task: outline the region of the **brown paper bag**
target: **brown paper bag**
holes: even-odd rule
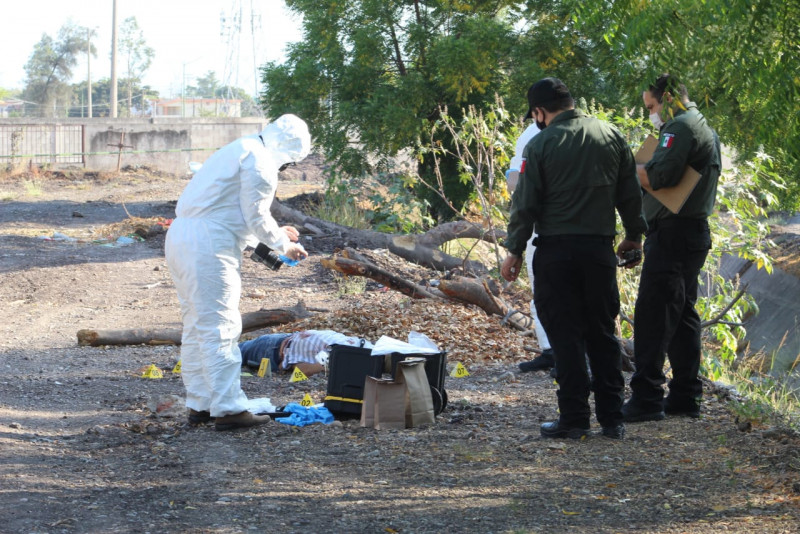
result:
[[[681,179],[677,185],[670,187],[665,187],[658,190],[654,190],[648,186],[643,186],[645,190],[665,206],[668,210],[677,215],[681,209],[701,178],[701,174],[691,167],[687,166]],[[636,163],[641,164],[647,163],[652,157],[658,145],[658,140],[654,137],[651,134],[643,143],[639,150],[635,155],[635,159]]]
[[[376,379],[372,377],[366,376],[363,392],[363,399],[361,411],[360,426],[365,427],[374,427],[375,402],[376,398]]]
[[[361,427],[373,427],[380,430],[391,429],[402,429],[406,427],[406,385],[403,381],[378,379],[367,375],[365,382],[364,395],[361,416]]]
[[[411,428],[435,421],[432,397],[429,384],[425,370],[425,358],[408,358],[398,363],[395,380],[404,382],[406,391],[405,414],[405,428]]]

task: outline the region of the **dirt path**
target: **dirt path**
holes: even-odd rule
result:
[[[123,228],[128,217],[169,217],[186,180],[137,170],[119,176],[39,176],[36,196],[20,177],[0,179],[0,380],[0,532],[74,533],[81,532],[548,532],[771,532],[796,532],[800,519],[800,441],[775,428],[737,426],[724,402],[708,390],[701,420],[673,419],[629,426],[625,441],[612,441],[595,435],[581,442],[540,440],[539,423],[555,418],[555,384],[543,373],[518,375],[515,364],[531,355],[523,348],[531,342],[476,311],[409,301],[369,284],[362,294],[340,296],[341,285],[317,263],[337,245],[330,239],[307,243],[312,257],[298,267],[270,274],[253,262],[244,262],[242,312],[303,301],[320,312],[301,326],[348,328],[374,340],[382,333],[402,338],[412,328],[425,332],[469,369],[470,377],[446,380],[449,406],[431,427],[402,431],[365,430],[352,420],[300,428],[277,424],[234,433],[185,426],[183,417],[156,417],[151,410],[158,400],[184,394],[180,378],[170,372],[179,355],[174,346],[77,347],[75,334],[81,328],[179,327],[177,300],[163,256],[163,235],[122,247],[98,240],[103,231]],[[307,393],[319,401],[327,389],[324,375],[294,384],[285,376],[262,379],[244,376],[242,384],[249,397],[268,397],[277,405],[298,401]],[[283,199],[315,184],[308,179],[280,185]],[[164,371],[164,379],[141,379],[141,370],[152,363]],[[81,241],[42,240],[57,232]]]

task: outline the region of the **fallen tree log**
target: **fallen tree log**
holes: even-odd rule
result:
[[[306,230],[320,238],[320,234],[337,238],[339,248],[354,247],[365,249],[387,249],[394,254],[408,261],[440,271],[451,271],[455,269],[462,269],[466,272],[481,275],[487,272],[486,266],[480,262],[451,256],[440,250],[442,244],[457,239],[476,239],[492,243],[496,242],[495,238],[480,225],[466,221],[456,221],[441,224],[423,234],[390,234],[369,230],[355,229],[312,217],[282,204],[275,200],[271,206],[271,212],[276,219]],[[497,238],[505,237],[505,232],[497,230]]]
[[[374,280],[385,286],[416,299],[429,298],[439,299],[439,297],[433,294],[421,286],[412,282],[400,278],[371,263],[354,259],[347,258],[340,256],[333,256],[332,258],[319,260],[323,267],[339,272],[347,276],[357,276],[366,277]]]
[[[110,330],[102,330],[82,329],[77,332],[78,346],[131,345],[141,344],[154,345],[174,344],[180,346],[182,333],[180,329],[146,329]],[[286,324],[310,317],[310,314],[301,300],[296,305],[290,308],[265,309],[242,314],[242,332],[248,332],[271,326]]]
[[[334,270],[346,275],[367,277],[380,283],[385,286],[416,299],[429,298],[440,300],[444,299],[477,306],[489,315],[497,315],[503,317],[505,322],[517,330],[526,331],[532,327],[532,318],[511,308],[499,298],[499,289],[494,281],[487,279],[471,279],[464,277],[457,277],[451,280],[440,280],[437,289],[430,289],[399,277],[373,264],[363,256],[351,249],[346,249],[343,253],[320,261],[323,267]]]
[[[470,279],[461,277],[450,280],[441,280],[439,284],[439,290],[444,294],[457,300],[478,306],[490,315],[502,316],[504,321],[512,327],[523,332],[533,328],[533,322],[531,317],[510,307],[501,299],[493,281],[489,279]]]

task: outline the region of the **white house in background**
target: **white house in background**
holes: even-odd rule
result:
[[[19,99],[7,99],[5,100],[0,100],[0,118],[8,118],[10,114],[16,111],[23,111],[25,102]]]
[[[188,98],[160,99],[152,102],[155,117],[241,117],[241,100],[237,99],[223,99],[201,98],[188,97]]]

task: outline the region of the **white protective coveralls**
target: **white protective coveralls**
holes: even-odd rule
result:
[[[198,411],[209,411],[213,418],[247,411],[247,399],[240,385],[241,355],[237,343],[241,330],[239,306],[241,287],[240,266],[245,247],[258,241],[284,254],[291,241],[270,214],[270,207],[275,195],[280,165],[302,160],[308,155],[311,145],[310,136],[306,123],[294,115],[284,115],[268,125],[261,133],[243,137],[225,146],[210,156],[191,180],[179,198],[174,219],[166,236],[165,255],[179,298],[183,323],[181,354],[183,380],[186,390],[186,407]]]
[[[533,121],[523,132],[518,139],[515,148],[515,153],[510,162],[510,167],[506,174],[508,192],[512,193],[516,187],[521,169],[523,160],[522,156],[525,146],[540,130]],[[542,350],[546,350],[551,348],[549,340],[539,320],[533,300],[531,300],[530,305],[531,314],[534,321],[534,326],[539,344]],[[530,240],[528,241],[525,254],[525,259],[527,271],[532,291],[534,291],[533,259],[535,248],[533,241],[537,236],[535,229]]]

